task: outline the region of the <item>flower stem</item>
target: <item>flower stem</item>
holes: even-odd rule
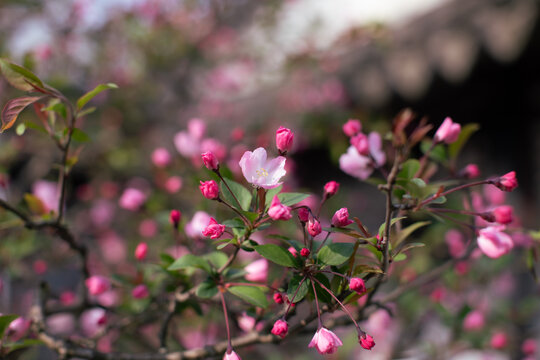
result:
[[[232,346],[231,339],[229,323],[228,314],[227,308],[223,292],[225,290],[219,289],[220,296],[223,308],[224,315],[225,319],[227,335],[227,339],[228,343],[227,348],[227,352],[228,354],[232,350]]]
[[[239,209],[242,209],[242,207],[239,201],[234,193],[230,188],[228,184],[223,177],[219,171],[215,171],[216,173],[219,177],[223,183],[229,191],[230,192],[232,196],[235,200],[237,204]]]
[[[432,196],[427,199],[424,200],[417,206],[416,210],[418,210],[423,206],[429,203],[437,198],[448,195],[454,192],[465,189],[471,187],[480,185],[489,184],[491,180],[483,180],[481,181],[474,182],[472,183],[464,184],[448,190],[439,194],[432,195]]]
[[[313,280],[315,279],[313,277],[309,277],[311,278],[311,283],[313,290],[315,298],[317,311],[318,321],[318,328],[319,330],[322,326],[321,315],[318,299],[318,298]]]
[[[284,317],[285,319],[290,309],[297,294],[302,284],[303,284],[307,277],[305,275],[302,280],[300,282],[295,292],[292,297],[289,301],[290,301],[284,315]]]

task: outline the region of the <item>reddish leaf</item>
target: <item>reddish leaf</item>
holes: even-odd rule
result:
[[[20,97],[11,100],[5,105],[2,111],[1,116],[2,125],[0,129],[0,133],[12,127],[21,111],[27,106],[41,99],[41,97]]]

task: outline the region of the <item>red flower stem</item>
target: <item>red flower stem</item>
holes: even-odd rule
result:
[[[302,284],[303,284],[307,277],[305,275],[302,280],[300,282],[295,292],[292,297],[289,301],[290,301],[286,310],[285,315],[284,313],[284,317],[285,319],[290,309],[297,294]]]
[[[251,224],[247,218],[237,209],[224,200],[220,198],[218,198],[217,201],[224,204],[225,205],[241,217],[246,226],[252,225]]]
[[[318,299],[318,298],[313,280],[315,279],[313,277],[309,277],[311,278],[311,283],[313,290],[315,298],[317,311],[318,321],[318,328],[319,330],[322,326],[321,315]]]
[[[216,170],[215,172],[222,181],[231,194],[232,196],[235,200],[237,204],[239,209],[242,209],[242,207],[239,201],[233,192],[230,188],[228,184],[220,173],[220,172]]]
[[[338,298],[325,286],[318,280],[316,278],[312,278],[312,284],[315,292],[315,288],[313,282],[313,281],[317,282],[319,286],[320,286],[331,295],[334,299],[343,309],[346,313],[351,319],[355,325],[357,329],[361,329],[360,328],[358,324],[350,312]]]
[[[230,353],[232,349],[232,345],[231,340],[229,322],[228,317],[228,313],[226,304],[222,289],[219,289],[220,296],[223,308],[224,315],[225,319],[227,334],[227,339],[228,343],[227,348],[227,353]]]
[[[439,194],[432,195],[432,196],[427,199],[423,200],[417,207],[417,211],[418,210],[423,206],[429,203],[437,198],[448,195],[454,192],[465,189],[471,187],[480,185],[489,184],[491,180],[483,180],[481,181],[474,182],[472,183],[464,184],[448,190]]]
[[[320,270],[319,272],[329,273],[332,274],[343,277],[343,278],[348,279],[348,276],[335,272],[328,270]]]

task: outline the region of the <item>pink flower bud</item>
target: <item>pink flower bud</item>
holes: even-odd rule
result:
[[[364,280],[360,278],[354,277],[355,278],[351,278],[349,282],[349,288],[353,291],[354,291],[360,295],[366,292],[366,289]]]
[[[493,258],[497,258],[506,254],[513,248],[514,244],[512,238],[507,234],[501,231],[505,228],[494,226],[490,226],[479,231],[479,235],[477,239],[478,245],[480,249],[483,253],[489,257]]]
[[[171,157],[170,154],[167,149],[163,148],[158,148],[153,151],[152,156],[152,161],[155,166],[161,168],[163,168],[169,165],[171,161]]]
[[[146,258],[148,250],[148,247],[146,243],[144,242],[142,242],[138,244],[135,250],[135,258],[140,261],[142,261]]]
[[[225,230],[225,225],[219,224],[214,218],[210,218],[209,224],[207,226],[202,232],[203,235],[212,239],[216,239],[220,237],[223,233]]]
[[[119,200],[119,204],[121,208],[131,211],[136,211],[143,205],[146,200],[146,196],[141,190],[134,188],[127,188],[123,193]]]
[[[85,335],[91,337],[95,336],[104,326],[107,322],[106,311],[101,308],[95,308],[84,311],[81,315],[80,321],[82,330]]]
[[[178,210],[175,209],[171,210],[169,218],[170,222],[173,226],[174,228],[178,228],[181,217],[181,212]]]
[[[448,144],[455,142],[458,138],[461,130],[461,125],[457,123],[454,123],[450,117],[447,117],[443,122],[436,132],[433,140],[437,143],[444,142]]]
[[[475,164],[468,164],[461,172],[463,177],[470,179],[476,178],[480,176],[480,171],[477,165]]]
[[[483,313],[477,310],[476,310],[469,312],[466,316],[463,322],[463,328],[468,331],[476,331],[480,330],[484,327],[485,323],[485,319]]]
[[[465,254],[467,246],[463,238],[462,233],[454,229],[450,229],[445,235],[445,241],[448,247],[450,255],[454,258],[458,258]]]
[[[282,338],[283,338],[287,335],[288,331],[288,323],[285,321],[280,319],[275,322],[271,331],[271,333]]]
[[[322,228],[319,221],[317,219],[313,218],[310,218],[307,224],[307,228],[310,235],[314,237],[318,235],[322,232]]]
[[[280,126],[278,130],[276,132],[276,144],[277,148],[281,153],[285,153],[291,149],[293,143],[294,135],[294,134],[290,129],[286,128]]]
[[[512,171],[495,180],[493,182],[494,185],[503,191],[511,192],[512,191],[518,186],[518,184],[515,171]]]
[[[109,280],[106,277],[98,275],[94,275],[86,279],[85,283],[87,287],[90,294],[96,296],[104,293],[108,290],[109,290],[111,285]]]
[[[46,272],[48,267],[46,262],[43,260],[39,259],[33,262],[33,268],[34,272],[38,275],[41,275],[45,273]]]
[[[490,341],[491,346],[495,349],[501,349],[507,346],[508,342],[508,340],[507,335],[503,332],[498,332],[494,334],[493,335]]]
[[[60,294],[59,299],[61,304],[65,306],[68,306],[73,304],[76,298],[75,294],[71,291],[64,291]]]
[[[292,246],[288,248],[288,251],[295,257],[299,256],[298,255],[297,250],[293,247]]]
[[[137,286],[132,290],[132,294],[133,298],[138,299],[143,299],[148,297],[149,296],[149,292],[147,286],[143,284],[141,284]]]
[[[363,335],[359,336],[359,342],[362,347],[367,350],[371,350],[375,345],[375,343],[372,337],[369,335],[365,333]]]
[[[231,352],[226,352],[223,358],[223,360],[241,360],[241,359],[236,353],[234,350],[229,351]]]
[[[28,330],[30,326],[30,321],[25,319],[22,317],[18,317],[10,323],[7,330],[7,334],[10,339],[10,340],[15,342],[22,338],[26,333]]]
[[[354,119],[350,119],[343,125],[342,129],[346,136],[351,137],[355,135],[361,131],[362,127],[361,122],[358,120]]]
[[[513,220],[513,209],[512,207],[507,205],[502,205],[504,206],[500,206],[493,210],[493,214],[495,218],[495,221],[500,224],[508,224],[512,222]]]
[[[332,354],[336,352],[338,347],[343,345],[342,341],[331,331],[321,326],[317,331],[308,346],[310,348],[315,347],[320,354]]]
[[[151,238],[155,236],[158,230],[158,226],[155,220],[151,219],[145,219],[140,223],[139,228],[139,234],[144,237],[149,238]]]
[[[200,181],[200,185],[199,188],[204,197],[208,199],[213,200],[217,199],[219,196],[219,188],[217,184],[214,180],[210,180],[205,182]]]
[[[528,339],[527,339],[522,343],[521,350],[525,355],[530,356],[535,355],[537,347],[535,339],[530,338]]]
[[[283,297],[281,293],[274,293],[273,298],[274,302],[277,304],[283,304],[284,302],[284,301]]]
[[[265,259],[260,259],[253,262],[244,268],[246,272],[245,278],[249,281],[256,282],[266,282],[268,275],[268,261]]]
[[[305,223],[308,222],[310,212],[308,208],[304,207],[298,209],[298,216],[300,220],[300,221]]]
[[[365,156],[369,154],[369,143],[368,138],[365,134],[361,133],[358,133],[358,134],[351,138],[350,140],[350,144],[355,147],[360,155],[364,155]]]
[[[333,196],[338,192],[340,185],[338,182],[335,181],[331,181],[327,183],[326,183],[324,187],[324,191],[328,198],[329,197]]]
[[[172,194],[176,193],[177,192],[182,188],[183,182],[182,178],[178,176],[170,176],[165,182],[164,187],[166,191]]]
[[[280,201],[277,195],[273,197],[271,204],[268,210],[268,215],[274,220],[287,220],[291,219],[292,215],[291,210],[288,206],[283,205]]]
[[[346,208],[342,208],[335,212],[335,213],[332,218],[332,225],[336,227],[344,227],[354,222],[351,220],[349,220],[349,216],[348,209]]]
[[[302,248],[300,252],[300,255],[305,258],[307,258],[310,254],[310,250],[306,248]]]
[[[213,152],[209,151],[207,151],[201,155],[204,165],[210,170],[217,170],[219,167],[219,162],[216,156],[215,156]]]

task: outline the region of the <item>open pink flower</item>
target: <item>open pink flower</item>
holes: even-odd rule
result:
[[[57,184],[54,182],[42,180],[38,180],[33,184],[32,189],[34,195],[40,199],[45,208],[45,212],[57,212],[58,208],[59,196]]]
[[[493,258],[497,258],[508,253],[512,249],[514,245],[512,238],[507,234],[502,231],[505,228],[501,226],[490,226],[479,231],[479,235],[477,239],[479,248],[483,253],[489,257]]]
[[[136,188],[127,188],[123,193],[119,200],[119,204],[121,208],[131,211],[137,211],[145,202],[147,197],[144,192]]]
[[[246,273],[245,277],[248,281],[257,282],[266,282],[268,275],[268,261],[265,259],[260,259],[253,262],[244,268]]]
[[[190,237],[199,239],[202,238],[202,231],[206,228],[209,223],[211,218],[209,214],[203,211],[197,211],[193,216],[190,222],[186,224],[185,229],[186,234]]]
[[[386,160],[385,152],[382,149],[382,140],[379,134],[375,132],[373,132],[368,135],[369,151],[371,157],[360,154],[356,147],[351,145],[345,154],[342,154],[339,160],[341,170],[350,175],[358,178],[364,180],[368,178],[376,167],[382,166]]]
[[[343,345],[342,341],[331,331],[323,327],[321,327],[315,334],[308,346],[309,348],[315,347],[320,354],[332,354],[336,352],[338,347]]]
[[[247,181],[255,186],[270,189],[274,188],[282,184],[280,180],[286,173],[285,167],[286,157],[280,156],[270,160],[267,160],[267,154],[265,148],[258,148],[252,152],[250,151],[246,151],[239,162],[243,174]]]

